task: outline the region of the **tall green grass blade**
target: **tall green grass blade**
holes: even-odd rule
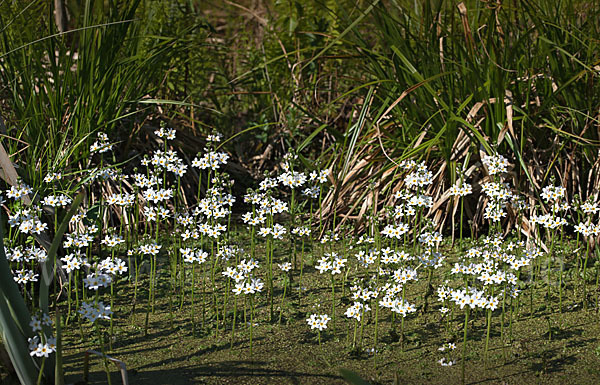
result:
[[[3,240],[4,236],[2,213],[0,209],[0,330],[3,340],[19,379],[23,385],[32,385],[36,383],[38,371],[29,353],[27,337],[33,336],[29,326],[31,318],[23,298],[15,281],[6,257]]]
[[[344,161],[340,178],[343,181],[346,176],[349,169],[349,166],[355,152],[358,139],[362,129],[366,125],[368,111],[369,111],[374,91],[374,87],[371,87],[363,103],[358,119],[347,131],[346,136],[350,138],[348,145],[344,152],[345,154]]]
[[[322,124],[316,129],[300,144],[298,146],[296,150],[298,152],[300,152],[309,145],[312,141],[321,131],[327,127],[327,125],[326,124]]]
[[[5,256],[3,238],[0,238],[0,291],[7,302],[6,305],[10,311],[5,315],[13,317],[20,334],[24,336],[32,336],[29,326],[31,319],[29,311],[18,287],[13,278],[12,272],[8,263],[8,260]],[[0,233],[4,234],[3,229],[3,225],[1,220],[2,214],[0,209]]]
[[[27,348],[28,344],[26,336],[21,333],[15,321],[11,316],[9,305],[12,301],[5,296],[3,292],[0,295],[0,331],[2,334],[2,339],[21,384],[28,385],[32,385],[36,384],[37,376],[37,370]],[[0,257],[4,257],[2,254]]]

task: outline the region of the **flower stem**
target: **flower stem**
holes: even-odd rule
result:
[[[467,339],[467,335],[469,316],[469,309],[470,308],[466,307],[465,314],[465,318],[463,336],[463,349],[462,353],[461,372],[461,383],[464,385],[465,383],[465,371],[466,355]]]

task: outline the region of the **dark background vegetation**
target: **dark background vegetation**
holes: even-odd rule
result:
[[[204,135],[217,131],[232,139],[223,146],[235,159],[229,170],[244,188],[278,163],[284,153],[295,149],[308,168],[325,167],[332,169],[334,189],[326,199],[329,208],[360,218],[377,192],[386,196],[400,183],[397,162],[408,157],[429,161],[437,180],[432,189],[438,200],[463,170],[467,180],[476,179],[481,152],[505,154],[513,164],[512,183],[534,199],[551,177],[567,188],[570,196],[586,197],[600,187],[598,164],[600,88],[598,82],[600,68],[598,1],[513,0],[465,1],[420,0],[360,1],[304,0],[258,1],[164,1],[142,0],[110,1],[7,1],[0,3],[0,111],[3,118],[2,139],[23,180],[38,188],[45,173],[60,170],[77,173],[90,165],[89,146],[101,130],[118,143],[115,163],[138,157],[153,145],[153,131],[162,120],[178,130],[178,146],[190,159],[204,147]],[[451,205],[441,205],[430,213],[444,226]],[[479,201],[466,201],[466,213],[476,225],[483,220],[475,215]]]

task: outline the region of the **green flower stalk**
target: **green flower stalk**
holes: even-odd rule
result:
[[[290,283],[290,278],[289,273],[292,267],[290,262],[284,262],[283,264],[279,264],[279,267],[284,274],[285,272],[285,274],[282,280],[283,282],[283,294],[281,299],[279,316],[278,323],[281,324],[282,317],[287,290],[287,288]]]
[[[462,351],[461,372],[461,382],[463,385],[466,383],[465,368],[466,361],[467,341],[468,330],[469,312],[469,307],[465,307],[465,313],[463,333],[463,347]]]

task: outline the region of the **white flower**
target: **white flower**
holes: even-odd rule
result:
[[[331,321],[331,318],[326,314],[319,315],[315,314],[312,314],[307,320],[307,322],[311,328],[312,329],[317,329],[320,331],[324,330],[327,328],[327,324],[330,319]]]
[[[290,262],[286,262],[282,264],[278,264],[279,268],[284,272],[288,272],[291,268],[292,266]]]
[[[42,329],[42,321],[37,318],[38,317],[33,316],[32,319],[32,320],[29,325],[31,326],[33,332],[41,331]]]

